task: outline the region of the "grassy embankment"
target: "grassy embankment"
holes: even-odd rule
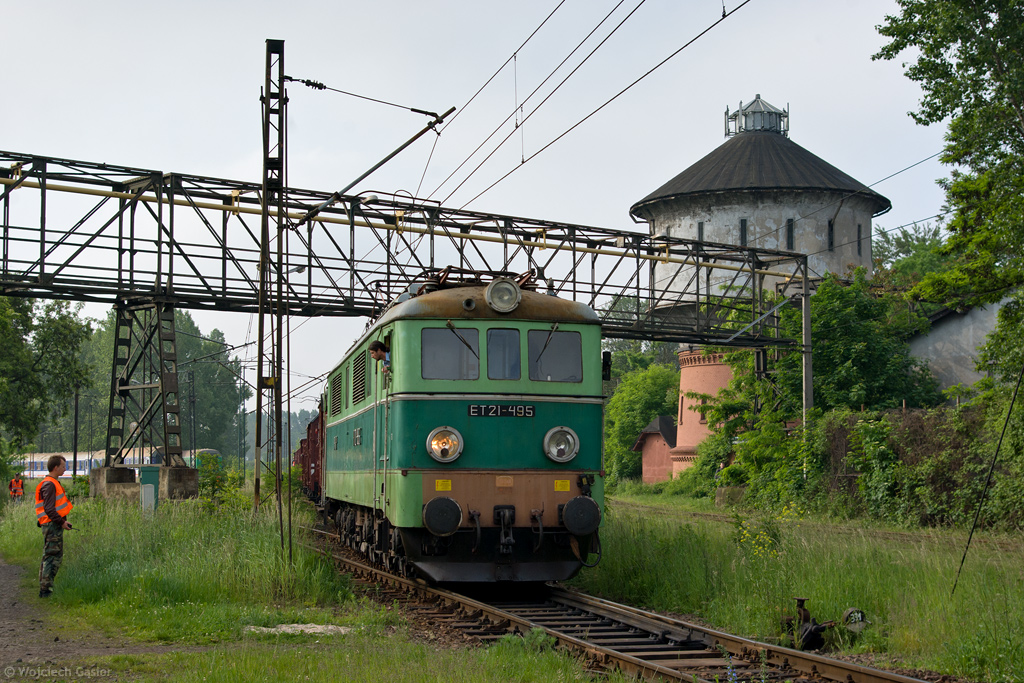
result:
[[[921,530],[884,532],[799,519],[792,509],[771,517],[738,518],[731,523],[669,513],[676,496],[659,498],[659,514],[611,500],[601,536],[604,556],[599,566],[575,580],[581,588],[613,599],[659,610],[697,615],[724,630],[767,641],[781,636],[780,617],[795,614],[793,597],[809,597],[808,608],[819,621],[839,619],[848,606],[863,609],[872,625],[855,640],[839,629],[829,633],[834,646],[848,653],[873,652],[900,657],[901,663],[994,683],[1024,682],[1024,540],[1017,537],[992,537],[976,534],[954,596],[950,595],[967,535],[963,532]],[[683,508],[710,511],[703,506],[680,500]]]
[[[34,596],[42,540],[30,504],[7,506],[0,521],[0,553],[6,562],[25,567],[23,606],[49,615],[81,643],[97,632],[130,643],[163,643],[189,647],[189,653],[125,654],[76,661],[73,651],[56,653],[59,663],[111,670],[121,678],[178,681],[223,681],[312,679],[366,681],[530,681],[571,680],[581,677],[583,671],[570,657],[514,639],[488,648],[449,650],[410,640],[403,618],[391,609],[354,597],[346,580],[316,554],[295,544],[293,566],[282,559],[274,509],[254,516],[248,509],[210,515],[195,501],[161,505],[154,515],[145,515],[135,506],[81,498],[75,502],[72,531],[65,532],[65,557],[52,598],[45,601]],[[346,635],[254,635],[245,633],[244,626],[274,626],[285,623],[335,624],[353,629]],[[312,512],[304,507],[296,514],[302,524],[312,522]]]

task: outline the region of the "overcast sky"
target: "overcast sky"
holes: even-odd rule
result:
[[[261,175],[260,96],[267,38],[284,39],[287,75],[318,80],[333,88],[439,113],[454,105],[459,112],[439,137],[428,135],[352,191],[408,192],[476,210],[634,230],[628,207],[723,143],[723,111],[758,95],[780,108],[789,107],[792,140],[869,186],[941,150],[943,128],[920,128],[906,115],[919,101],[920,89],[904,77],[902,64],[869,59],[883,42],[874,27],[897,8],[892,0],[752,0],[615,101],[479,198],[477,194],[722,17],[722,0],[647,0],[542,107],[539,103],[640,1],[625,0],[580,51],[531,100],[526,97],[616,4],[614,0],[567,0],[474,101],[466,103],[558,5],[557,1],[315,2],[19,2],[0,0],[0,40],[9,64],[0,74],[0,150],[259,182]],[[289,87],[289,183],[328,192],[345,186],[421,128],[427,119],[404,110],[294,84]],[[943,198],[934,181],[946,172],[934,159],[873,187],[892,201],[893,211],[877,219],[874,227],[891,228],[938,214]],[[364,322],[334,319],[306,323],[296,344],[293,369],[305,375],[317,375],[338,359]],[[446,183],[442,182],[520,103],[525,121],[500,150],[463,184],[479,156]],[[246,340],[249,316],[195,314],[201,329],[221,328],[233,344]],[[727,11],[743,0],[726,0]]]

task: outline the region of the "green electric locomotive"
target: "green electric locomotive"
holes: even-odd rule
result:
[[[323,449],[322,485],[324,513],[335,521],[343,540],[375,562],[401,572],[440,582],[547,581],[571,578],[599,548],[598,535],[603,503],[601,326],[596,313],[586,305],[538,292],[527,278],[496,277],[486,284],[480,277],[453,283],[441,277],[414,287],[389,307],[330,374],[322,397]]]

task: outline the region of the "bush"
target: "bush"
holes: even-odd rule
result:
[[[734,486],[742,486],[748,483],[749,478],[746,469],[740,464],[733,464],[722,469],[719,476],[718,481],[719,486],[727,487]]]
[[[714,433],[698,446],[698,462],[659,490],[700,498],[712,496],[717,486],[748,485],[747,500],[758,509],[771,510],[796,501],[833,517],[848,518],[863,515],[893,524],[912,526],[970,526],[982,496],[988,472],[1008,408],[1008,397],[987,393],[968,405],[930,409],[873,411],[833,410],[823,414],[814,411],[807,427],[787,432],[778,416],[766,411],[757,417],[754,427],[731,439],[723,433]],[[980,520],[984,526],[1011,530],[1024,528],[1024,405],[1011,418]]]

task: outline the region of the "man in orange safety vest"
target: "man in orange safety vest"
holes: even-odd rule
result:
[[[17,502],[22,499],[24,491],[23,481],[19,476],[15,476],[9,483],[9,490],[12,501]]]
[[[61,565],[63,553],[63,530],[73,528],[66,518],[73,508],[58,478],[66,471],[66,458],[55,454],[46,461],[49,472],[37,486],[35,496],[35,509],[37,517],[37,523],[44,531],[44,551],[39,574],[40,597],[48,597],[52,594],[54,579]]]

